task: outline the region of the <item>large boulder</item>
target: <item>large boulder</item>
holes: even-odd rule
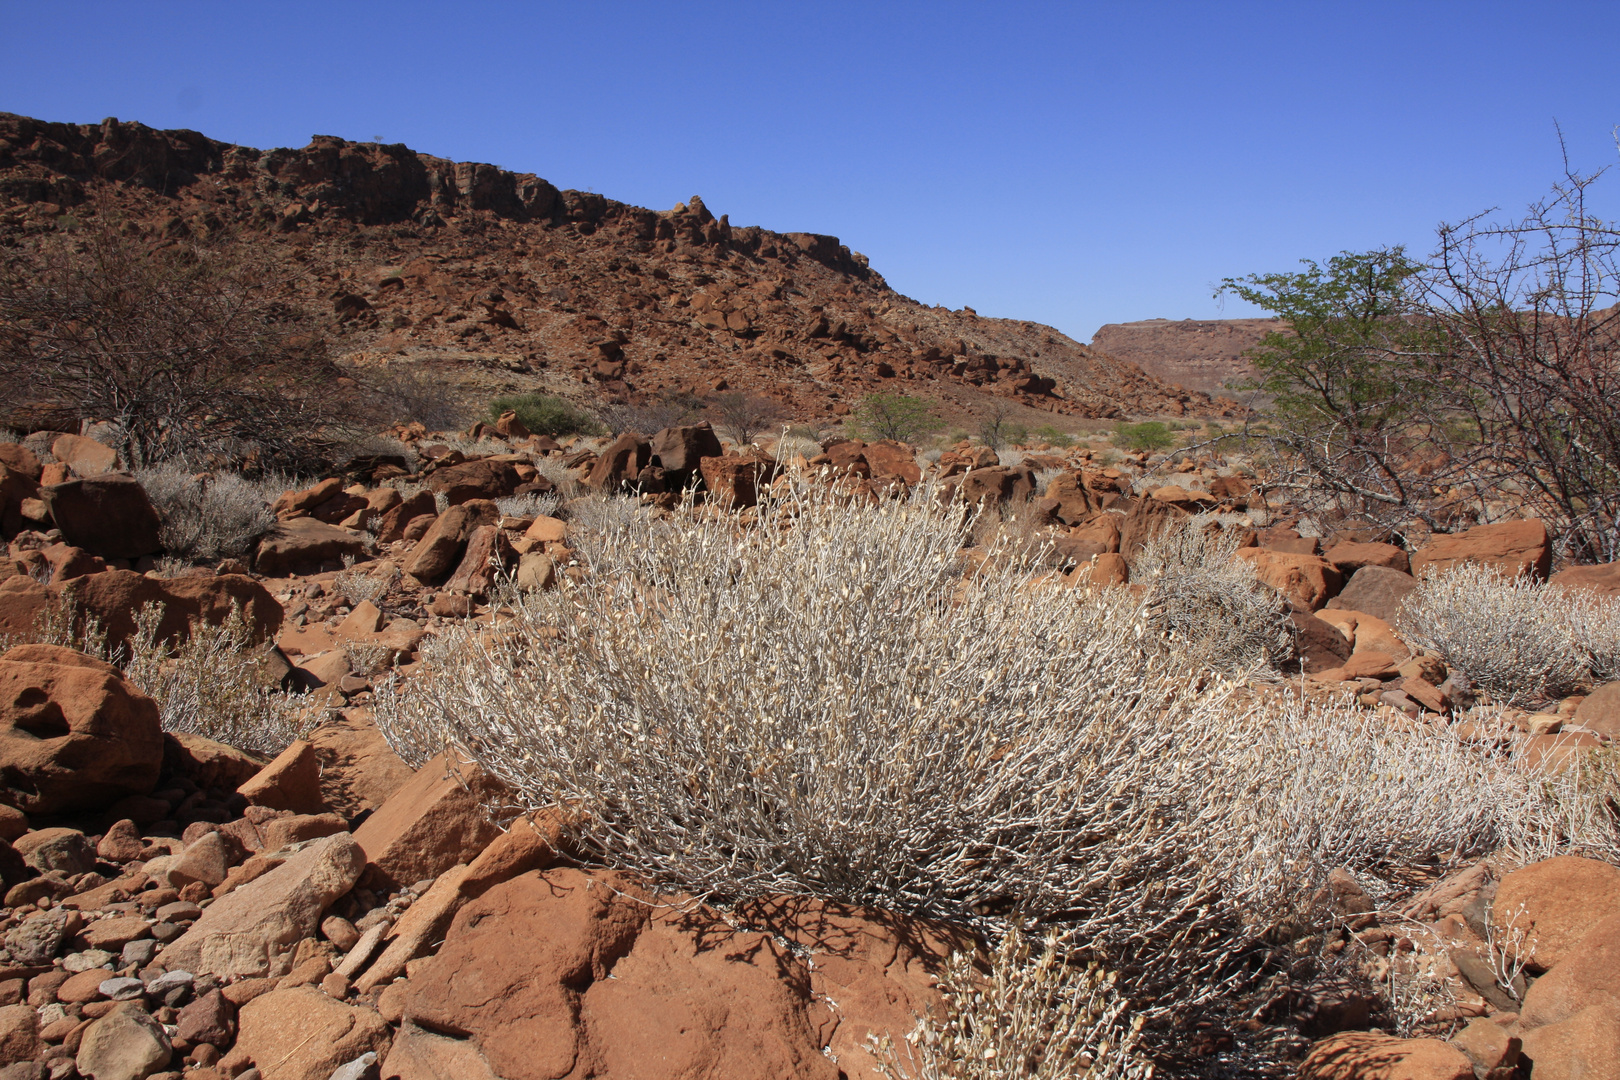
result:
[[[371,1052],[380,1058],[387,1053],[391,1042],[389,1026],[373,1008],[344,1004],[310,985],[275,990],[252,999],[240,1008],[237,1043],[224,1061],[232,1071],[256,1064],[265,1080],[328,1080],[343,1066]]]
[[[1530,955],[1531,970],[1548,970],[1575,953],[1579,943],[1592,929],[1612,915],[1620,914],[1620,868],[1602,861],[1571,856],[1558,856],[1529,864],[1504,876],[1493,901],[1491,919],[1499,941],[1508,941],[1522,935],[1522,943],[1516,947],[1521,956]]]
[[[465,553],[458,567],[445,584],[446,591],[481,597],[489,593],[502,573],[507,572],[516,561],[517,555],[499,525],[483,525],[472,531],[467,540]]]
[[[1313,612],[1319,610],[1333,597],[1339,593],[1344,583],[1343,577],[1334,565],[1318,555],[1292,554],[1261,548],[1244,548],[1236,553],[1237,557],[1253,564],[1258,578],[1288,599],[1296,609]]]
[[[513,495],[522,481],[514,464],[500,459],[482,458],[435,470],[426,478],[426,485],[430,490],[444,495],[452,506],[462,504],[472,500],[493,500]]]
[[[1601,735],[1613,738],[1620,738],[1620,682],[1611,682],[1600,687],[1586,697],[1577,708],[1573,718],[1576,723]]]
[[[696,476],[702,458],[723,455],[722,443],[706,421],[695,425],[667,427],[657,432],[650,441],[649,448],[650,454],[649,463],[660,466],[684,487]]]
[[[404,563],[404,571],[422,581],[432,581],[442,578],[458,566],[470,535],[479,527],[499,524],[500,513],[496,503],[487,500],[473,499],[450,507],[438,517],[409,553]]]
[[[720,457],[706,457],[701,460],[700,469],[709,497],[722,505],[734,508],[743,508],[757,504],[759,493],[776,478],[779,468],[774,459],[757,452],[742,454],[727,454]]]
[[[1075,526],[1094,518],[1101,509],[1101,502],[1086,486],[1082,475],[1077,472],[1065,472],[1053,478],[1049,483],[1043,497],[1051,502],[1050,510],[1052,517],[1066,525]],[[1112,550],[1118,551],[1118,527],[1116,522],[1114,529],[1115,540]]]
[[[128,682],[115,667],[64,647],[25,644],[0,656],[0,801],[31,815],[99,811],[125,796],[149,795],[163,764],[164,744],[157,705]]]
[[[650,464],[652,449],[648,439],[636,433],[628,432],[622,434],[603,450],[583,482],[588,486],[598,490],[616,492],[626,485],[634,483],[642,470]]]
[[[359,559],[365,555],[366,539],[363,534],[309,517],[298,517],[280,522],[274,531],[259,543],[254,567],[261,574],[272,577],[319,573],[343,568],[344,558]]]
[[[962,476],[958,490],[961,497],[971,504],[995,504],[1028,499],[1035,494],[1037,486],[1034,471],[1024,466],[997,466],[973,469]]]
[[[62,434],[52,440],[50,448],[51,455],[71,468],[74,474],[81,477],[89,477],[107,473],[118,466],[118,454],[113,448],[88,437],[71,434]]]
[[[1365,613],[1391,625],[1395,624],[1402,605],[1417,586],[1416,580],[1410,575],[1387,567],[1368,565],[1356,571],[1340,591],[1326,603],[1325,608]]]
[[[285,973],[299,941],[314,935],[328,906],[355,886],[365,865],[365,854],[349,833],[341,833],[314,841],[270,871],[215,900],[185,934],[173,941],[163,952],[163,964],[170,970],[186,970],[196,975],[211,974],[221,978],[266,976],[274,971]]]
[[[1532,983],[1524,997],[1520,1017],[1521,1027],[1527,1030],[1572,1019],[1584,1010],[1597,1008],[1620,1016],[1620,913],[1609,915],[1573,942],[1572,946],[1548,972]]]
[[[500,832],[484,810],[484,804],[498,802],[506,792],[503,786],[480,769],[445,754],[428,761],[409,781],[400,787],[360,825],[354,836],[366,855],[368,881],[396,888],[437,876],[458,863],[470,863]]]
[[[54,598],[47,588],[26,574],[18,573],[0,580],[0,634],[26,640],[32,637],[54,602]]]
[[[120,1001],[108,1012],[92,1022],[83,1031],[75,1061],[79,1074],[97,1080],[142,1080],[161,1070],[171,1062],[172,1048],[169,1038],[162,1025],[139,1004],[132,1001]]]
[[[68,580],[58,588],[61,596],[100,621],[111,642],[126,642],[135,631],[135,614],[146,605],[160,605],[163,612],[156,631],[160,639],[170,643],[188,638],[192,624],[223,625],[235,610],[240,610],[255,643],[271,640],[280,629],[285,614],[281,605],[261,583],[246,575],[192,575],[163,579],[121,570],[112,570]]]
[[[413,519],[436,514],[436,502],[431,492],[419,491],[383,512],[377,533],[378,542],[384,544],[395,542],[403,538],[407,527]]]
[[[916,459],[916,450],[904,442],[886,439],[864,445],[862,452],[874,479],[899,481],[913,487],[921,481],[922,470]]]
[[[1548,584],[1569,590],[1579,590],[1602,597],[1620,597],[1620,563],[1613,562],[1604,564],[1572,566],[1553,574]]]
[[[1403,549],[1391,544],[1347,541],[1334,544],[1323,556],[1347,577],[1365,566],[1378,566],[1406,573],[1410,572],[1410,558]]]
[[[161,551],[160,520],[144,489],[132,476],[111,473],[42,487],[39,493],[51,517],[69,543],[103,558],[132,559]]]
[[[318,780],[319,802],[351,820],[367,810],[375,810],[416,775],[391,749],[381,732],[369,717],[351,711],[337,719],[317,727],[306,737],[319,764]]]
[[[495,1074],[508,1080],[537,1080],[571,1075],[680,1077],[743,1080],[787,1077],[836,1079],[841,1071],[822,1052],[833,1015],[812,1005],[807,969],[769,934],[737,931],[709,912],[654,906],[653,897],[623,876],[559,868],[520,876],[495,887],[460,909],[436,957],[417,963],[404,1009],[406,1019],[431,1030],[463,1034]]]
[[[1369,1031],[1346,1031],[1332,1036],[1316,1044],[1299,1068],[1298,1080],[1474,1080],[1475,1074],[1471,1060],[1459,1049],[1438,1039],[1405,1039]]]
[[[1455,534],[1436,536],[1411,555],[1411,568],[1413,575],[1420,576],[1427,572],[1441,573],[1455,566],[1470,563],[1498,570],[1505,577],[1512,578],[1527,575],[1544,581],[1550,570],[1552,553],[1550,536],[1543,522],[1531,519],[1484,525]]]
[[[1594,1080],[1620,1077],[1620,1011],[1612,1007],[1593,1006],[1579,1011],[1567,1020],[1527,1030],[1523,1033],[1522,1055],[1531,1065],[1530,1075],[1536,1080]]]

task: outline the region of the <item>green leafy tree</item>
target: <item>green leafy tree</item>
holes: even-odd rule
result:
[[[908,443],[927,433],[941,428],[944,422],[936,416],[931,405],[922,399],[889,392],[879,392],[867,396],[854,414],[855,427],[864,434],[880,439],[891,439]]]
[[[1423,267],[1395,246],[1362,253],[1344,252],[1322,264],[1305,259],[1304,270],[1225,279],[1217,295],[1232,294],[1278,316],[1283,325],[1246,354],[1258,377],[1239,388],[1263,394],[1260,431],[1276,453],[1274,487],[1293,489],[1301,499],[1317,499],[1319,508],[1393,524],[1425,516],[1433,526],[1450,519],[1458,508],[1434,504],[1420,464],[1452,460],[1456,447],[1469,441],[1469,427],[1441,362],[1442,345],[1421,305]]]
[[[1145,452],[1154,452],[1166,450],[1175,445],[1176,439],[1166,423],[1158,421],[1147,421],[1142,423],[1120,425],[1115,432],[1115,442],[1127,450]]]
[[[1418,269],[1399,246],[1362,253],[1345,252],[1328,259],[1326,266],[1304,259],[1305,270],[1225,279],[1218,295],[1232,294],[1277,316],[1287,328],[1269,333],[1247,355],[1259,378],[1241,388],[1261,391],[1271,398],[1273,414],[1306,426],[1380,430],[1418,413],[1428,398],[1431,382],[1420,330],[1408,317],[1414,311],[1408,285]]]

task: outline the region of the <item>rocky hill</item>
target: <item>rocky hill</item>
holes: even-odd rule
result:
[[[741,391],[777,398],[789,419],[830,426],[873,391],[892,390],[930,399],[954,422],[967,423],[999,399],[1024,420],[1227,413],[1232,405],[1180,387],[1041,325],[925,306],[895,292],[861,255],[831,236],[733,225],[696,197],[665,212],[630,206],[591,192],[561,190],[535,175],[432,157],[404,147],[317,136],[303,149],[256,150],[213,140],[191,130],[161,131],[111,118],[95,125],[52,123],[0,113],[0,243],[15,249],[104,213],[118,213],[156,237],[242,235],[284,271],[309,306],[322,312],[347,361],[373,370],[428,373],[472,406],[499,392],[545,390],[593,403],[645,404],[678,395]]]
[[[1156,378],[1216,396],[1227,392],[1226,383],[1251,376],[1252,370],[1241,354],[1258,344],[1262,336],[1279,328],[1275,319],[1183,320],[1153,319],[1141,321],[1103,325],[1092,338],[1091,349],[1139,367]]]

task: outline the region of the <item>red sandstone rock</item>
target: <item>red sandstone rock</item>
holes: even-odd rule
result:
[[[317,814],[325,812],[327,808],[321,796],[320,779],[320,761],[314,747],[308,741],[298,740],[291,744],[285,751],[253,777],[239,787],[238,791],[250,804],[303,814]]]
[[[16,647],[0,657],[0,773],[4,778],[0,799],[29,814],[98,810],[127,795],[149,794],[163,762],[163,743],[156,704],[130,685],[113,666],[68,649],[43,644]]]
[[[360,825],[354,836],[367,855],[368,879],[396,888],[436,876],[457,863],[469,863],[500,833],[481,806],[481,800],[499,801],[505,789],[474,766],[441,755],[428,762]]]
[[[1620,913],[1620,868],[1601,861],[1570,856],[1559,856],[1536,862],[1507,874],[1501,881],[1492,908],[1492,920],[1501,941],[1516,929],[1524,934],[1523,951],[1533,950],[1532,971],[1552,968],[1576,951],[1577,943],[1604,919]]]
[[[1572,566],[1553,574],[1548,584],[1571,590],[1579,590],[1603,597],[1620,597],[1620,562],[1594,565]]]
[[[255,643],[273,638],[283,622],[283,608],[262,584],[245,575],[184,576],[162,580],[124,570],[111,570],[68,581],[57,592],[100,620],[112,642],[126,642],[135,631],[134,614],[143,606],[156,603],[164,608],[157,629],[159,639],[171,642],[188,638],[193,621],[216,626],[223,624],[235,609],[240,609]]]
[[[1348,578],[1364,566],[1378,566],[1404,573],[1410,573],[1410,558],[1404,550],[1391,544],[1375,543],[1341,542],[1330,548],[1323,556]]]
[[[1521,1027],[1527,1030],[1572,1019],[1583,1010],[1596,1007],[1620,1016],[1620,911],[1616,911],[1617,899],[1612,893],[1606,896],[1582,893],[1586,903],[1570,925],[1591,925],[1586,932],[1570,941],[1567,949],[1555,953],[1558,958],[1549,971],[1531,985],[1524,999],[1520,1017]],[[1585,917],[1594,910],[1607,909],[1610,913],[1594,924],[1587,924]],[[1551,929],[1539,923],[1536,928],[1539,941],[1553,940]],[[1493,922],[1496,917],[1496,907],[1493,903]]]
[[[1333,597],[1338,594],[1344,583],[1343,575],[1328,561],[1318,556],[1289,554],[1265,549],[1239,549],[1236,557],[1253,562],[1259,579],[1279,591],[1298,608],[1313,612],[1319,610]]]
[[[1402,1039],[1374,1032],[1350,1031],[1334,1035],[1316,1044],[1299,1069],[1299,1080],[1475,1080],[1470,1059],[1458,1049],[1438,1039]]]
[[[160,521],[143,488],[130,476],[109,473],[88,479],[78,479],[43,487],[40,494],[51,517],[68,542],[103,558],[135,558],[163,550],[159,535]]]
[[[365,554],[365,539],[363,534],[319,521],[310,517],[301,517],[281,522],[272,534],[260,542],[255,560],[255,567],[259,573],[273,577],[315,573],[342,568],[344,556],[356,560]]]
[[[1439,573],[1459,564],[1471,563],[1496,569],[1504,576],[1511,578],[1527,574],[1542,580],[1546,579],[1551,567],[1551,541],[1545,525],[1538,520],[1522,520],[1480,526],[1455,534],[1437,536],[1411,555],[1411,570],[1414,575],[1421,576],[1426,572]]]
[[[812,1018],[808,972],[768,935],[738,932],[704,912],[686,915],[648,906],[649,895],[627,879],[606,873],[595,879],[575,869],[558,869],[505,881],[460,910],[438,954],[414,972],[405,1017],[433,1030],[466,1032],[495,1074],[510,1080],[536,1080],[578,1073],[617,1076],[649,1075],[727,1078],[838,1077],[838,1068],[822,1054],[818,1017]]]

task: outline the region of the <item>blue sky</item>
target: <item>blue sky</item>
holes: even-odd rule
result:
[[[424,152],[537,173],[556,183],[663,210],[695,193],[735,224],[832,233],[868,256],[894,287],[922,301],[1047,322],[1084,341],[1104,321],[1247,315],[1243,306],[1210,298],[1222,276],[1291,268],[1297,259],[1397,242],[1423,250],[1436,223],[1495,206],[1517,210],[1559,174],[1558,122],[1577,166],[1591,169],[1617,161],[1612,129],[1620,122],[1620,3],[1331,3],[695,3],[52,3],[1,1],[0,110],[81,123],[114,116],[263,147],[304,144],[313,133],[405,143]]]

